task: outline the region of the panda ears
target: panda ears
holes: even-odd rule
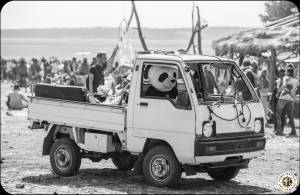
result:
[[[144,70],[144,74],[142,75],[144,75],[144,79],[148,79],[148,73],[151,67],[151,65],[147,65]]]

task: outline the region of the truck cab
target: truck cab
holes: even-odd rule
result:
[[[228,180],[234,178],[241,168],[246,168],[252,157],[260,155],[260,151],[264,149],[266,140],[264,136],[264,111],[257,94],[250,82],[235,62],[229,59],[220,57],[182,54],[143,54],[136,57],[129,90],[128,102],[122,105],[92,105],[87,102],[81,103],[56,99],[41,97],[30,97],[28,119],[46,124],[47,135],[44,140],[43,154],[50,155],[51,164],[55,173],[64,176],[72,175],[78,171],[81,163],[70,162],[64,167],[66,156],[76,155],[68,160],[78,161],[82,158],[86,157],[96,161],[103,158],[111,158],[117,167],[124,170],[133,170],[138,173],[144,174],[147,182],[156,186],[173,186],[177,184],[183,171],[188,175],[192,175],[198,172],[206,172],[213,178],[217,180]],[[148,95],[147,91],[151,85],[146,75],[150,67],[156,67],[173,68],[177,70],[176,81],[177,98]],[[65,113],[72,112],[75,118],[61,119],[49,113],[55,107]],[[47,110],[47,114],[39,108],[41,105]],[[67,149],[58,152],[62,145]]]

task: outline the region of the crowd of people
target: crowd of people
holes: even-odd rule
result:
[[[268,78],[268,70],[264,68],[258,66],[258,62],[254,60],[244,60],[243,63],[242,68],[244,72],[253,86],[258,89],[258,94],[261,100],[265,113],[266,125],[270,122],[274,123],[274,131],[275,135],[282,136],[285,134],[283,132],[285,124],[289,124],[291,127],[291,131],[288,137],[297,136],[295,127],[294,116],[294,107],[297,97],[295,96],[299,95],[299,81],[295,77],[295,68],[293,64],[288,64],[284,67],[277,66],[276,75],[275,86],[271,91],[269,90],[270,82]],[[286,123],[286,118],[288,118],[290,122]],[[272,93],[271,97],[269,97],[268,93]]]
[[[14,84],[12,92],[8,95],[7,104],[9,110],[19,110],[27,106],[27,99],[21,92],[20,88],[25,88],[25,92],[27,93],[27,88],[30,88],[30,93],[34,94],[34,88],[37,83],[43,83],[86,87],[89,91],[91,96],[96,96],[100,92],[112,96],[118,96],[123,95],[124,89],[130,78],[133,67],[129,64],[123,64],[119,66],[118,62],[115,62],[113,66],[108,67],[108,63],[112,62],[112,60],[107,58],[106,52],[100,52],[93,58],[91,63],[88,63],[88,58],[83,58],[83,60],[77,60],[75,57],[70,60],[63,60],[61,61],[53,57],[48,60],[44,57],[40,59],[34,58],[27,62],[23,57],[18,60],[14,59],[5,59],[1,58],[1,82],[7,81]],[[95,101],[102,97],[93,98]]]
[[[77,75],[81,76],[88,75],[90,65],[96,64],[96,58],[93,58],[93,61],[89,65],[87,58],[83,58],[83,60],[77,60],[75,57],[70,60],[63,60],[61,61],[54,57],[47,59],[43,57],[40,60],[36,58],[32,58],[31,60],[27,61],[23,58],[18,59],[5,59],[1,58],[1,81],[10,81],[14,83],[17,83],[20,87],[24,87],[27,92],[27,87],[30,87],[30,91],[33,92],[34,85],[38,82],[43,82],[48,83],[53,82],[57,82],[60,84],[78,85],[81,83],[77,83],[76,77]]]

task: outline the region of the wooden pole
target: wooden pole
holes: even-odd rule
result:
[[[193,44],[194,37],[196,33],[198,30],[198,25],[197,23],[194,29],[193,29],[191,37],[188,45],[186,50],[184,51],[188,52],[190,48]],[[194,53],[196,53],[195,50]]]
[[[194,14],[195,2],[193,1],[192,17],[192,32],[193,34],[195,29],[194,28]],[[194,38],[193,36],[192,43],[193,53],[196,54],[195,46],[194,42]]]
[[[127,23],[126,30],[126,32],[128,32],[132,18],[133,18],[133,14],[134,14],[133,8],[132,7],[131,14]]]
[[[136,20],[137,24],[138,32],[139,36],[142,46],[145,51],[148,51],[148,49],[142,33],[141,27],[137,11],[135,5],[134,0],[130,1],[132,2],[132,8],[135,15]]]
[[[274,87],[275,77],[275,69],[277,68],[276,63],[276,51],[275,49],[271,49],[270,64],[269,70],[270,74],[270,91],[272,91]]]
[[[200,13],[199,8],[200,7],[196,6],[197,10],[198,19],[197,23],[199,27],[198,30],[198,53],[201,54],[202,54],[201,39],[201,30],[200,26],[201,28]]]

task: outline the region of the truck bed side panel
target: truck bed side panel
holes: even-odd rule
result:
[[[31,97],[30,99],[28,113],[28,118],[32,120],[41,121],[45,121],[72,126],[85,128],[89,128],[98,130],[113,131],[124,131],[125,108],[123,107],[102,105],[68,101],[43,98]]]

